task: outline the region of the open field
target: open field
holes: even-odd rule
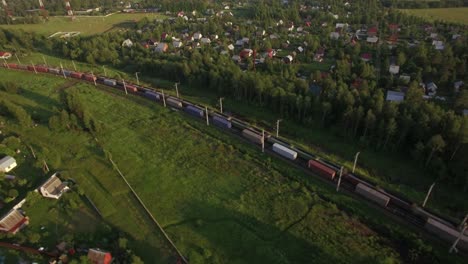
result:
[[[412,200],[421,203],[424,199],[428,187],[433,183],[434,179],[426,176],[424,171],[415,166],[413,162],[404,157],[389,153],[376,152],[369,149],[363,150],[358,143],[354,144],[345,143],[331,132],[325,131],[319,126],[306,127],[285,119],[281,124],[281,135],[289,139],[294,139],[295,143],[303,148],[335,162],[344,164],[347,168],[351,170],[354,155],[357,151],[361,151],[357,172],[381,186],[403,194]],[[468,205],[465,201],[465,194],[441,183],[435,188],[427,207],[440,213],[461,219],[455,221],[461,221],[468,209]],[[224,102],[224,110],[244,116],[253,123],[261,126],[273,128],[278,117],[260,107],[253,105],[248,105],[244,102],[226,98]],[[183,95],[190,99],[207,105],[216,106],[218,102],[216,94],[207,93],[203,90],[193,89],[187,86],[181,85],[179,89]],[[173,84],[164,80],[156,79],[140,74],[140,80],[145,81],[156,87],[168,88],[170,93],[173,88]],[[106,67],[106,71],[109,76],[135,81],[134,75]],[[103,74],[103,68],[87,64],[74,62],[80,71],[92,71],[96,74]],[[45,56],[48,63],[55,65],[62,63],[65,68],[73,69],[73,64],[68,60],[61,59],[51,56]],[[42,55],[34,53],[22,58],[22,62],[32,61],[36,63],[43,63]]]
[[[401,243],[381,234],[395,231],[400,228],[374,209],[346,195],[336,194],[332,188],[277,159],[262,155],[259,150],[217,129],[134,96],[125,96],[109,88],[103,88],[106,92],[84,84],[73,84],[69,88],[57,89],[68,82],[59,78],[0,69],[0,73],[8,80],[19,80],[25,90],[21,96],[2,94],[31,112],[40,125],[36,128],[23,131],[13,126],[46,157],[51,166],[69,173],[92,199],[103,213],[105,221],[127,233],[134,239],[132,246],[149,264],[159,259],[164,264],[164,246],[158,243],[158,237],[147,222],[116,173],[111,169],[102,150],[108,151],[128,180],[191,263],[297,263],[314,261],[314,263],[377,263],[402,259],[397,244]],[[104,127],[94,140],[85,132],[51,132],[46,126],[47,119],[63,107],[59,95],[70,92],[76,93],[95,119]],[[438,256],[445,262],[456,263],[457,259],[446,255]],[[402,227],[403,232],[410,232]]]
[[[409,14],[425,18],[431,21],[440,20],[448,22],[459,23],[463,24],[468,25],[468,7],[460,7],[456,8],[439,8],[417,9],[402,9],[401,11]]]
[[[0,28],[9,29],[21,29],[28,32],[36,32],[36,33],[48,36],[56,32],[63,31],[61,32],[78,31],[83,35],[91,35],[105,32],[111,30],[124,29],[132,26],[141,19],[146,17],[149,19],[155,19],[164,17],[164,15],[149,13],[125,14],[118,13],[107,17],[83,17],[77,16],[74,21],[67,17],[50,17],[49,21],[43,23],[37,24],[0,25]]]

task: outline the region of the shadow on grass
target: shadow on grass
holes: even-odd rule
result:
[[[243,263],[332,263],[342,261],[342,260],[310,242],[282,230],[271,224],[262,222],[251,216],[215,205],[210,205],[202,201],[191,203],[185,213],[186,220],[166,226],[166,230],[173,238],[175,243],[179,245],[191,263],[208,263],[217,262],[224,263],[228,262]],[[199,241],[194,237],[185,237],[184,227],[196,233]],[[205,246],[208,242],[211,248]]]

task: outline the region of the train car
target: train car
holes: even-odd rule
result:
[[[147,90],[141,95],[151,100],[155,100],[160,101],[161,99],[161,95],[159,93],[148,90]]]
[[[432,218],[428,218],[428,219],[425,225],[425,229],[441,238],[442,239],[448,242],[453,243],[460,235],[461,231],[460,231],[452,226],[449,226],[436,220]],[[457,247],[466,250],[468,250],[468,231],[466,231],[461,237]]]
[[[12,69],[18,69],[18,65],[13,63],[8,63],[10,64],[6,64],[6,67]]]
[[[333,181],[336,175],[336,170],[331,168],[324,164],[318,161],[314,160],[309,160],[308,163],[308,168],[310,169],[316,173]]]
[[[35,71],[35,66],[29,65],[25,67],[27,68],[26,69],[30,71]]]
[[[83,77],[83,73],[79,72],[71,72],[70,75],[70,77],[78,79],[81,79]]]
[[[97,79],[97,77],[95,75],[91,74],[84,74],[83,77],[84,80],[91,82],[95,82]]]
[[[390,201],[390,197],[368,186],[361,183],[358,183],[356,186],[355,192],[365,197],[370,200],[371,200],[380,205],[384,207],[386,207]]]
[[[127,92],[136,93],[138,90],[136,86],[126,84],[125,86],[127,90]]]
[[[71,74],[72,72],[68,70],[62,70],[62,74],[66,76],[67,77],[71,77]]]
[[[35,66],[37,72],[46,73],[48,73],[48,68],[45,66]]]
[[[349,183],[354,186],[356,186],[361,183],[365,185],[369,185],[366,182],[357,177],[350,173],[343,175],[344,176],[343,179],[344,181]]]
[[[49,67],[48,69],[49,73],[59,75],[61,73],[60,69],[56,68]]]
[[[117,84],[116,80],[110,79],[106,79],[104,78],[102,82],[106,85],[111,86],[116,86]]]
[[[172,97],[168,97],[166,100],[166,103],[170,106],[178,108],[182,108],[182,102],[178,99]]]
[[[297,157],[297,152],[293,151],[293,150],[286,147],[280,144],[276,143],[274,143],[272,147],[273,151],[282,156],[286,158],[291,160],[295,160]]]
[[[249,129],[245,129],[242,131],[242,135],[246,138],[253,142],[258,144],[262,144],[264,143],[264,139],[261,134],[257,134],[257,133]]]
[[[21,70],[28,70],[28,67],[25,65],[23,65],[19,64],[17,68]]]
[[[214,124],[217,126],[230,129],[232,128],[232,124],[230,120],[230,118],[225,118],[221,116],[217,115],[214,115],[212,119]]]
[[[202,108],[192,105],[187,105],[184,110],[188,113],[197,117],[203,117],[204,115],[204,110]]]

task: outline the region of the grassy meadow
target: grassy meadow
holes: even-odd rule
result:
[[[19,82],[24,91],[17,96],[0,92],[1,96],[24,107],[40,125],[28,130],[12,124],[7,131],[18,133],[42,155],[54,169],[66,172],[96,205],[103,215],[103,221],[117,228],[132,238],[131,247],[148,263],[167,263],[172,253],[153,224],[149,221],[118,175],[107,161],[103,150],[107,151],[147,206],[175,243],[191,263],[315,263],[389,263],[404,261],[415,247],[414,242],[423,243],[411,228],[402,227],[387,219],[378,210],[347,195],[337,194],[332,187],[275,158],[264,155],[256,148],[213,127],[145,100],[105,87],[97,89],[93,86],[46,75],[37,75],[0,69],[5,79]],[[51,131],[47,126],[48,118],[63,109],[62,95],[75,91],[95,120],[102,125],[102,130],[94,138],[88,133],[72,131]],[[458,259],[438,250],[439,245],[436,241],[433,254],[443,262],[457,263]],[[44,216],[45,211],[37,210],[30,215],[32,224],[36,218],[46,222],[54,220]],[[404,240],[402,233],[415,239]],[[418,256],[424,260],[431,256]]]
[[[332,133],[324,130],[319,126],[305,127],[289,120],[282,120],[281,125],[281,135],[298,146],[331,160],[345,165],[348,169],[352,169],[355,152],[361,151],[356,171],[360,174],[381,186],[402,194],[417,203],[421,204],[429,187],[435,179],[427,176],[425,171],[415,166],[413,161],[405,157],[389,153],[377,152],[370,149],[363,150],[359,143],[351,144],[345,142]],[[468,205],[465,201],[465,194],[451,186],[439,184],[434,190],[427,206],[431,210],[453,217],[456,222],[461,220],[468,209]],[[223,104],[225,111],[239,115],[253,123],[273,131],[278,117],[263,108],[240,101],[225,98]],[[179,89],[183,97],[213,107],[217,107],[218,101],[218,95],[180,84]],[[154,87],[167,88],[166,93],[173,93],[173,83],[163,80],[140,74],[140,81]],[[117,70],[106,66],[105,70],[107,75],[118,79],[122,78],[126,80],[136,82],[135,75]],[[51,56],[44,55],[46,62],[52,65],[58,65],[62,64],[64,68],[73,69],[73,65],[70,60],[66,60]],[[88,72],[92,71],[96,74],[104,74],[104,68],[83,63],[74,62],[79,71]],[[43,63],[42,55],[37,52],[19,57],[22,63],[32,62],[37,63]],[[11,62],[17,62],[14,58]]]
[[[162,18],[164,15],[152,13],[143,13],[129,14],[117,13],[106,17],[102,16],[91,17],[87,16],[76,16],[76,18],[73,22],[69,17],[50,17],[49,20],[42,23],[34,24],[0,25],[0,28],[9,29],[23,30],[27,32],[34,32],[39,34],[48,36],[59,31],[64,32],[79,31],[83,35],[90,35],[102,33],[111,30],[117,30],[131,27],[138,21],[143,18],[154,19]]]
[[[468,25],[468,7],[459,7],[455,8],[439,8],[417,9],[402,9],[401,11],[409,14],[421,17],[427,19],[431,21],[439,20],[448,22],[457,23]]]

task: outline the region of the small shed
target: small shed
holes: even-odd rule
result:
[[[0,172],[4,172],[6,173],[10,171],[16,167],[17,165],[16,161],[13,157],[9,156],[3,157],[5,158],[0,159]]]

